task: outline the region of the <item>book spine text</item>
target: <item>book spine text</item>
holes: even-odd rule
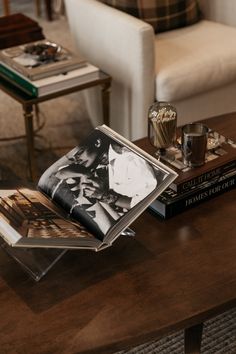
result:
[[[219,182],[214,183],[206,187],[207,188],[198,189],[194,192],[182,198],[174,199],[173,202],[165,203],[157,199],[150,205],[150,209],[158,214],[165,219],[169,218],[202,202],[210,199],[236,187],[236,174]]]
[[[223,174],[232,169],[236,167],[236,160],[232,160],[234,161],[230,161],[224,165],[215,168],[202,174],[191,179],[183,182],[179,184],[174,184],[176,183],[171,184],[170,187],[171,189],[178,193],[183,193],[189,191],[193,188],[195,188],[199,185],[214,178],[215,177]]]

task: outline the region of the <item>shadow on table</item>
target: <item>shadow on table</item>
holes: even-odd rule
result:
[[[47,310],[63,301],[67,300],[77,294],[84,302],[84,296],[88,297],[93,296],[98,291],[101,298],[101,292],[107,292],[107,286],[112,292],[110,279],[122,275],[137,264],[139,265],[153,258],[153,254],[134,239],[122,236],[116,241],[112,247],[98,253],[84,250],[69,250],[38,283],[33,281],[23,270],[19,265],[2,250],[0,252],[0,275],[7,284],[27,305],[33,312],[38,313]]]

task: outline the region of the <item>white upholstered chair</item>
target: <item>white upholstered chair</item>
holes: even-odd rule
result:
[[[104,4],[96,0],[65,0],[67,13],[72,35],[80,52],[91,62],[112,76],[113,80],[111,95],[111,127],[132,140],[147,135],[147,114],[149,106],[156,100],[168,101],[177,107],[178,114],[178,123],[181,124],[236,110],[236,27],[236,0],[199,0],[201,8],[204,15],[204,19],[193,25],[155,35],[152,27],[143,21]],[[99,103],[98,96],[94,95],[89,107],[94,124],[102,123],[99,114],[101,107]],[[95,94],[94,90],[89,95]]]

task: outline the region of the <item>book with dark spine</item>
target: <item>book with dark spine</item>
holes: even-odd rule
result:
[[[155,212],[156,214],[165,219],[170,218],[178,214],[214,197],[232,189],[236,187],[236,170],[233,169],[222,175],[218,175],[214,177],[210,180],[192,188],[193,189],[184,193],[177,193],[170,188],[166,189],[149,207],[151,211]]]
[[[0,17],[0,49],[7,48],[21,44],[41,40],[45,38],[42,29],[36,21],[20,13],[17,13],[6,16]]]

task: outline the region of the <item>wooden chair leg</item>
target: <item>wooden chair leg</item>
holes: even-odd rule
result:
[[[44,0],[45,7],[47,18],[50,21],[54,20],[53,19],[52,2],[52,0]],[[36,10],[36,14],[39,18],[41,15],[41,0],[35,0]]]
[[[36,16],[39,17],[41,16],[41,0],[35,0],[36,10]]]
[[[3,7],[4,15],[6,16],[10,15],[10,5],[9,0],[3,0]]]
[[[53,20],[52,11],[52,1],[50,0],[45,0],[45,4],[47,15],[48,20],[51,21]]]

